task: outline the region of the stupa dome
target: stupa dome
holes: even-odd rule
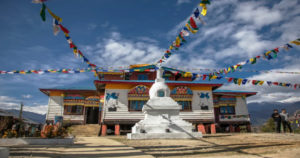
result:
[[[162,78],[163,71],[160,67],[157,71],[157,77],[154,84],[152,86],[149,91],[150,100],[151,98],[160,97],[169,97],[170,95],[170,91],[169,87],[165,84],[165,80],[166,79]]]

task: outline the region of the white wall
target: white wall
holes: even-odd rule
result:
[[[242,98],[242,97],[237,97],[237,99],[236,97],[237,101],[235,109],[236,115],[248,115],[248,113],[249,115],[246,101],[247,100]]]
[[[203,106],[207,105],[209,108],[209,110],[213,110],[213,100],[212,91],[206,91],[198,90],[194,90],[193,93],[192,103],[192,107],[193,111],[196,110],[201,110],[201,106]],[[201,94],[202,93],[209,93],[209,98],[199,98],[201,97],[197,94]],[[207,110],[203,110],[201,111],[205,111]]]
[[[103,108],[104,112],[102,116],[105,119],[119,119],[117,120],[126,119],[142,119],[144,118],[144,114],[140,111],[129,112],[128,109],[128,94],[129,90],[125,89],[106,89],[105,92],[105,99],[104,106]],[[184,119],[214,119],[213,105],[212,92],[210,91],[193,91],[192,106],[193,112],[180,112],[180,117]],[[116,100],[110,99],[107,103],[106,98],[107,93],[118,93],[118,99]],[[117,108],[117,111],[109,112],[107,108],[113,104],[115,104]],[[209,93],[209,99],[199,97],[198,92],[201,93]],[[201,104],[202,103],[209,106],[209,110],[201,110],[200,106]]]
[[[124,89],[107,89],[106,91],[105,89],[105,93],[104,108],[107,112],[108,111],[108,107],[113,105],[113,104],[117,107],[117,111],[128,111],[128,91],[130,90]],[[107,93],[111,94],[113,93],[117,93],[118,95],[118,99],[114,100],[116,99],[111,99],[107,101],[106,99]]]
[[[75,120],[79,120],[83,121],[84,119],[84,115],[64,115],[63,119],[66,120],[71,120],[69,121]]]
[[[48,106],[48,110],[46,116],[46,120],[54,120],[54,117],[57,116],[62,116],[63,114],[63,97],[61,96],[51,96],[49,97]]]

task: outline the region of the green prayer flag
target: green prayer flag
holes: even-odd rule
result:
[[[43,2],[42,7],[42,8],[40,12],[40,15],[43,21],[47,20],[46,19],[46,6]]]

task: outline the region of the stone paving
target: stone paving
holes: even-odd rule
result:
[[[10,147],[10,157],[14,158],[21,157],[51,157],[64,158],[68,157],[72,158],[81,157],[79,158],[88,157],[121,157],[144,158],[152,158],[153,156],[145,154],[141,151],[123,144],[117,141],[104,137],[77,137],[74,145],[38,145],[16,146]]]

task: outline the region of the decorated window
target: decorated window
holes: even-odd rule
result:
[[[128,110],[131,111],[141,111],[143,106],[149,99],[149,88],[147,86],[141,85],[139,85],[129,90],[128,95]]]
[[[74,105],[70,106],[64,106],[64,114],[69,115],[82,115],[83,113],[83,106],[81,105]]]
[[[191,89],[185,86],[181,86],[174,88],[171,92],[171,97],[181,105],[182,107],[181,111],[191,111],[192,109],[192,101],[193,93]]]
[[[220,109],[220,114],[235,114],[235,107],[233,106],[228,106],[230,105],[226,106],[221,106]]]
[[[144,103],[145,105],[147,101],[145,100],[129,100],[129,111],[141,111],[142,110]]]
[[[214,100],[212,101],[214,101],[214,105],[217,106],[236,106],[236,96],[231,96],[224,95],[220,96],[214,96]]]
[[[146,74],[138,74],[138,80],[148,80],[148,75]]]
[[[191,101],[177,101],[178,104],[181,105],[182,108],[181,111],[191,111],[192,109],[191,110],[192,105],[191,107]]]

